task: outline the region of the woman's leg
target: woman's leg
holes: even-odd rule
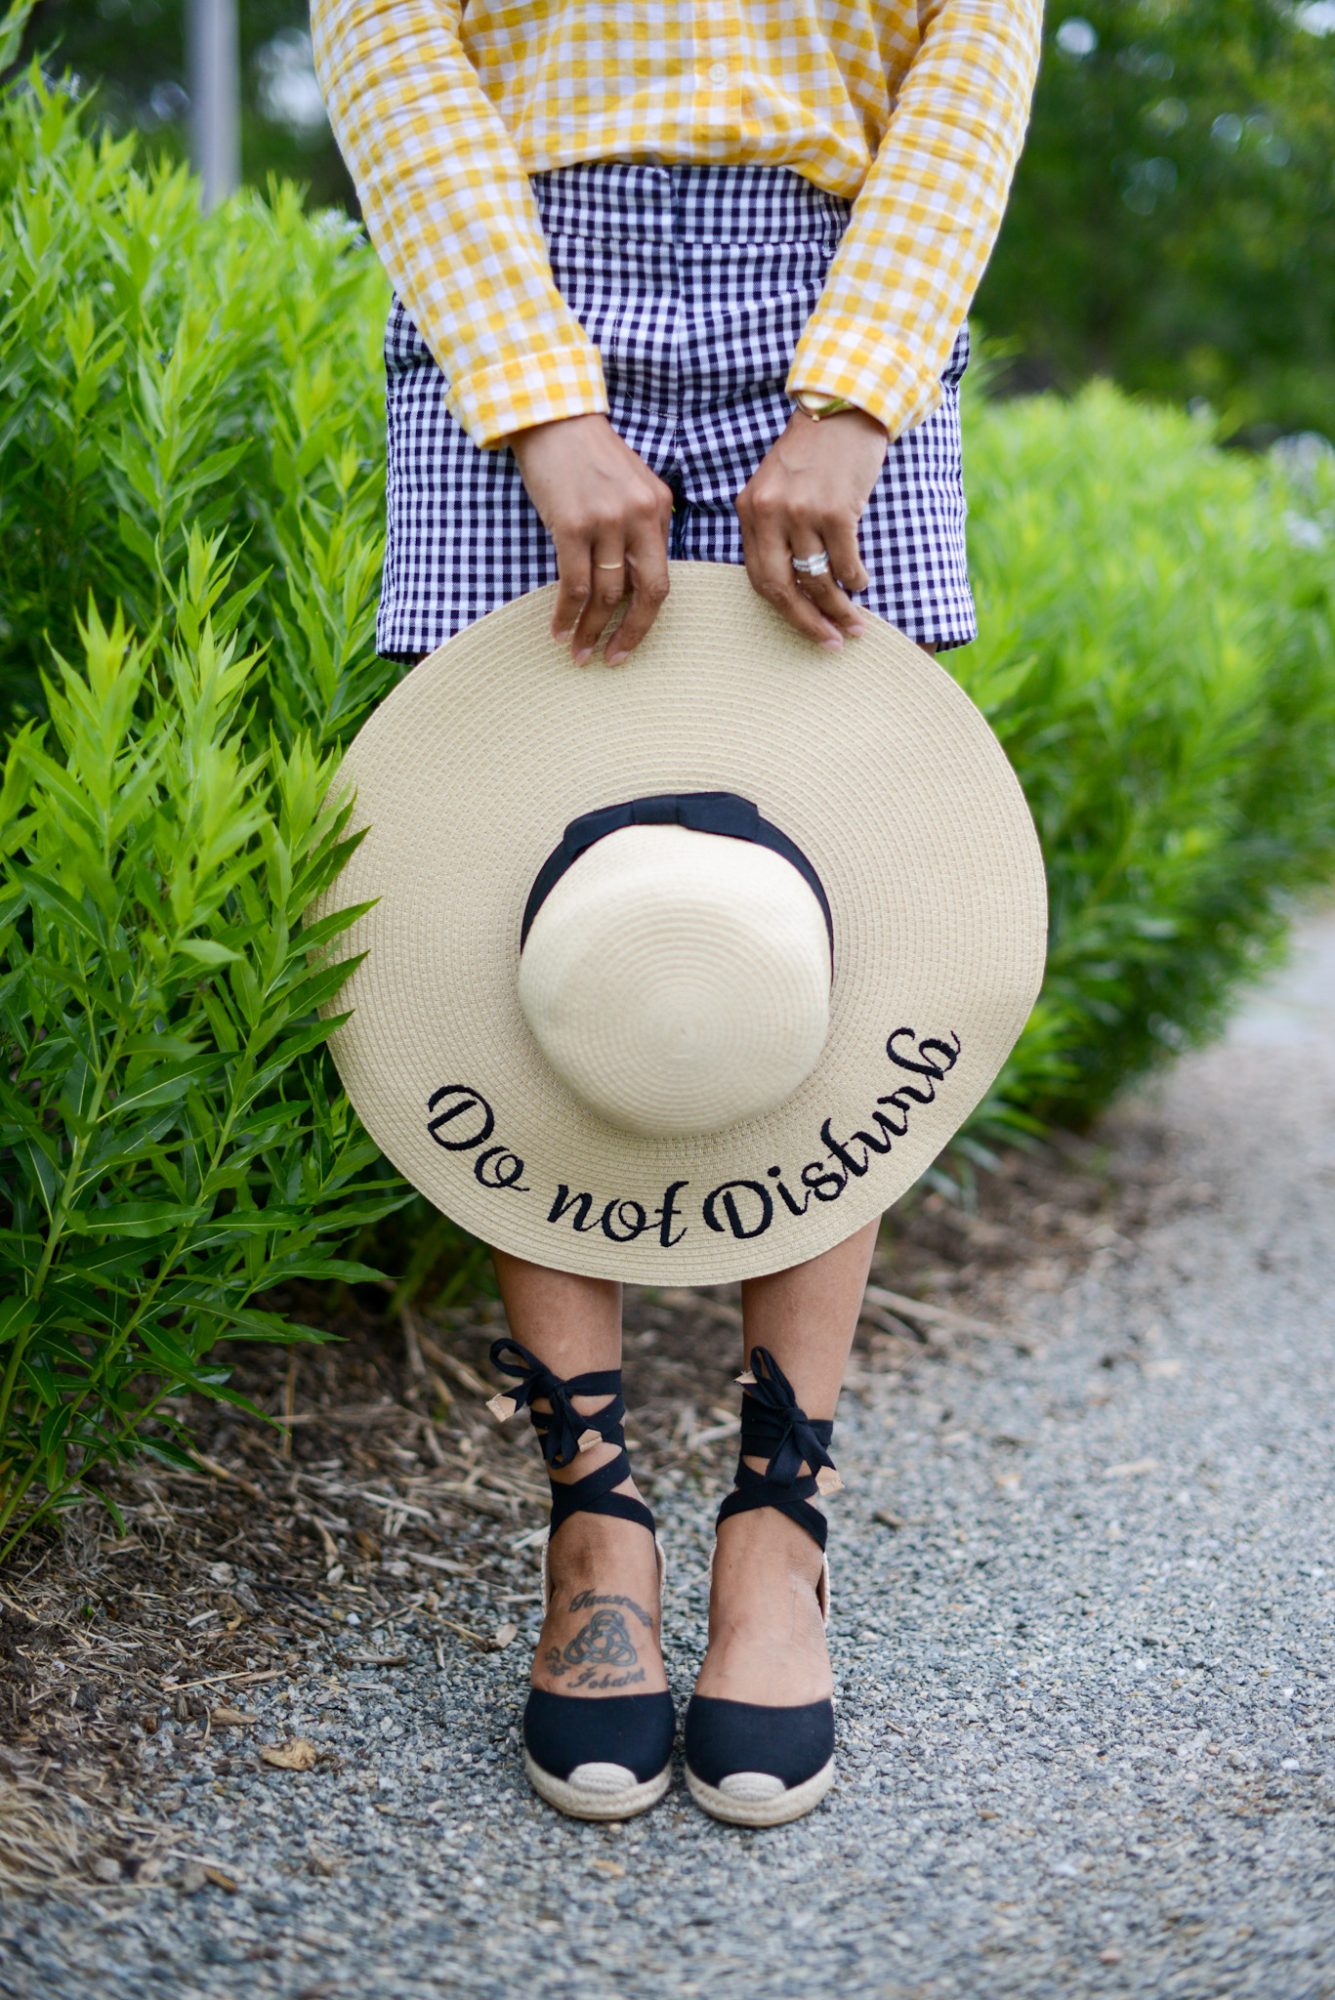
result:
[[[723,1699],[777,1705],[815,1702],[831,1695],[832,1681],[816,1590],[822,1554],[808,1532],[777,1509],[766,1507],[732,1515],[719,1526],[711,1595],[708,1648],[697,1683],[699,1694]],[[799,1405],[815,1420],[833,1418],[877,1238],[879,1217],[832,1249],[795,1267],[743,1282],[744,1355],[755,1345],[767,1347],[791,1382]],[[748,1457],[747,1463],[763,1472],[766,1461]],[[839,1457],[837,1432],[831,1456]]]
[[[551,1595],[533,1667],[532,1685],[560,1694],[657,1693],[667,1686],[661,1655],[657,1566],[652,1537],[636,1522],[580,1511],[566,1519],[549,1546]],[[621,1366],[621,1284],[549,1269],[493,1247],[491,1253],[511,1334],[561,1378]],[[603,1442],[584,1451],[569,1469],[548,1469],[553,1482],[582,1479],[616,1456],[616,1446]],[[575,1409],[589,1415],[606,1406],[608,1397],[574,1397]],[[632,1479],[614,1489],[640,1497]],[[613,1659],[604,1635],[614,1630]]]
[[[780,1705],[817,1701],[831,1694],[832,1681],[816,1590],[822,1554],[806,1530],[774,1508],[759,1508],[731,1516],[718,1529],[711,1595],[708,1649],[697,1681],[697,1692],[717,1698]],[[752,1346],[767,1347],[791,1382],[799,1405],[815,1420],[833,1418],[877,1240],[880,1217],[829,1251],[788,1269],[743,1282],[743,1369]],[[747,1463],[762,1472],[766,1461],[748,1456]],[[837,1436],[831,1454],[838,1461]]]
[[[711,1594],[709,1646],[697,1682],[698,1693],[719,1698],[780,1705],[820,1700],[831,1692],[832,1682],[816,1590],[822,1554],[805,1530],[774,1508],[760,1508],[731,1516],[719,1528]],[[798,1402],[813,1420],[833,1418],[879,1232],[879,1217],[828,1252],[782,1271],[742,1283],[744,1369],[752,1346],[767,1346],[792,1384]],[[749,1457],[747,1462],[763,1472],[765,1461]],[[933,659],[933,648],[919,647]]]

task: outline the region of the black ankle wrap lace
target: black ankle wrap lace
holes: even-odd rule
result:
[[[731,1515],[764,1506],[773,1506],[804,1528],[824,1551],[828,1530],[824,1515],[810,1502],[818,1493],[838,1491],[841,1483],[829,1451],[834,1421],[811,1419],[798,1403],[792,1385],[768,1349],[757,1346],[750,1351],[750,1371],[738,1379],[745,1385],[738,1466],[733,1491],[726,1496],[717,1515],[718,1524]],[[765,1457],[769,1462],[763,1474],[744,1463],[746,1456]]]
[[[828,1449],[832,1436],[833,1420],[812,1420],[798,1404],[790,1382],[768,1350],[757,1346],[751,1350],[750,1380],[745,1377],[741,1449],[747,1455],[768,1457],[767,1480],[786,1485],[796,1479],[803,1461],[813,1475],[822,1467],[835,1470]]]
[[[514,1379],[514,1385],[490,1400],[487,1407],[502,1422],[527,1405],[547,1465],[561,1468],[570,1465],[587,1443],[604,1441],[620,1445],[624,1443],[622,1425],[626,1409],[620,1391],[620,1370],[589,1371],[571,1378],[560,1378],[528,1349],[509,1337],[495,1340],[489,1354],[498,1371]],[[593,1415],[584,1415],[573,1409],[573,1396],[609,1395],[613,1400]],[[550,1401],[550,1413],[533,1409],[534,1398]]]
[[[533,1353],[512,1338],[500,1338],[490,1348],[492,1364],[514,1384],[490,1399],[487,1406],[502,1423],[526,1405],[548,1468],[565,1469],[589,1446],[603,1441],[618,1447],[615,1458],[575,1482],[552,1482],[551,1535],[574,1512],[591,1512],[631,1520],[655,1532],[652,1512],[639,1498],[613,1490],[632,1476],[622,1428],[625,1412],[620,1370],[588,1371],[573,1377],[561,1378]],[[573,1397],[602,1395],[612,1398],[601,1411],[587,1415],[574,1410]],[[550,1412],[533,1409],[534,1399],[549,1401]]]

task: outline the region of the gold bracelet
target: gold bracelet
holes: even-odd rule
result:
[[[814,421],[818,421],[827,416],[855,407],[850,400],[838,397],[807,401],[810,392],[798,391],[794,399],[797,406]]]

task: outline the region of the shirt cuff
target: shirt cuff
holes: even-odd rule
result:
[[[484,449],[499,448],[511,433],[572,416],[608,413],[610,407],[600,353],[595,345],[544,349],[540,354],[518,355],[453,378],[447,392],[451,409],[474,442]]]
[[[790,398],[800,390],[828,397],[843,397],[884,423],[891,441],[929,415],[944,399],[944,385],[907,345],[883,336],[863,325],[851,325],[842,330],[812,329],[799,337],[784,386]]]

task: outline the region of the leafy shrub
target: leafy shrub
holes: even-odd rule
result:
[[[317,1057],[332,1025],[312,1014],[347,978],[346,964],[310,971],[305,952],[348,926],[348,909],[300,930],[300,914],[363,836],[341,837],[349,812],[320,812],[338,754],[315,754],[306,741],[253,756],[240,725],[242,702],[260,659],[219,636],[202,608],[228,579],[193,536],[172,641],[154,649],[89,611],[81,668],[59,660],[61,685],[45,685],[58,756],[45,747],[46,726],[25,722],[9,744],[0,799],[0,852],[9,864],[0,921],[7,1048],[0,1084],[0,1135],[11,1163],[0,1250],[8,1283],[0,1317],[0,1543],[35,1477],[44,1476],[50,1504],[134,1447],[149,1416],[161,1420],[152,1450],[175,1459],[178,1422],[158,1406],[180,1388],[238,1401],[209,1353],[220,1340],[325,1338],[250,1301],[291,1278],[375,1279],[374,1268],[328,1255],[327,1243],[382,1215],[398,1197],[362,1175],[377,1153],[342,1097],[324,1092]]]
[[[9,730],[0,819],[0,1557],[18,1534],[140,1444],[172,1456],[186,1442],[168,1406],[181,1386],[228,1397],[225,1341],[320,1337],[279,1308],[288,1279],[393,1284],[394,1304],[425,1283],[485,1269],[485,1253],[404,1184],[362,1131],[342,1092],[315,1007],[347,970],[310,971],[304,910],[341,864],[343,825],[315,813],[344,745],[400,673],[372,653],[384,499],[379,347],[389,290],[373,255],[340,218],[304,214],[299,190],[277,183],[201,217],[194,183],[178,169],[139,166],[132,143],[91,136],[85,105],[33,68],[0,103],[0,364],[0,692]],[[1025,1037],[950,1157],[962,1176],[999,1141],[1087,1117],[1147,1064],[1216,1028],[1239,981],[1279,948],[1291,895],[1331,872],[1335,686],[1330,539],[1335,530],[1333,468],[1223,453],[1200,423],[1095,383],[1074,400],[986,401],[987,342],[964,380],[971,561],[984,636],[946,661],[993,721],[1024,782],[1047,854],[1052,908],[1050,975]]]
[[[1050,947],[1043,995],[991,1101],[979,1108],[966,1149],[1002,1124],[1085,1124],[1130,1078],[1219,1030],[1242,984],[1280,955],[1296,896],[1335,874],[1335,454],[1314,437],[1262,459],[1217,448],[1202,421],[1094,381],[1069,401],[1049,396],[974,403],[965,422],[970,564],[980,614],[981,640],[948,659],[994,726],[1022,780],[1045,854],[1050,898]]]
[[[370,650],[382,535],[374,319],[385,285],[342,220],[306,218],[296,189],[239,197],[224,216],[200,217],[197,187],[182,170],[138,171],[132,146],[86,135],[85,107],[35,71],[0,106],[0,359],[6,394],[0,433],[0,694],[9,726],[0,827],[0,1557],[15,1534],[144,1441],[170,1458],[182,1445],[166,1402],[183,1385],[230,1397],[220,1341],[324,1337],[263,1301],[291,1281],[385,1280],[361,1255],[389,1251],[403,1297],[436,1260],[472,1247],[394,1172],[355,1120],[322,1047],[334,1025],[314,1011],[348,973],[307,974],[300,910],[338,870],[338,828],[313,817],[345,741],[397,673]]]
[[[255,729],[289,744],[301,729],[319,746],[344,742],[396,675],[369,650],[383,536],[383,419],[377,385],[386,282],[342,214],[304,215],[300,191],[288,184],[242,193],[208,217],[200,214],[198,185],[183,166],[137,166],[136,141],[91,135],[88,108],[34,70],[0,108],[0,296],[8,301],[0,327],[5,419],[0,431],[0,654],[7,716],[42,712],[38,677],[51,649],[78,654],[77,615],[89,596],[122,603],[129,628],[145,634],[170,610],[168,581],[181,569],[191,528],[228,548],[237,612],[251,593],[246,629],[266,645],[266,671],[252,691]]]

